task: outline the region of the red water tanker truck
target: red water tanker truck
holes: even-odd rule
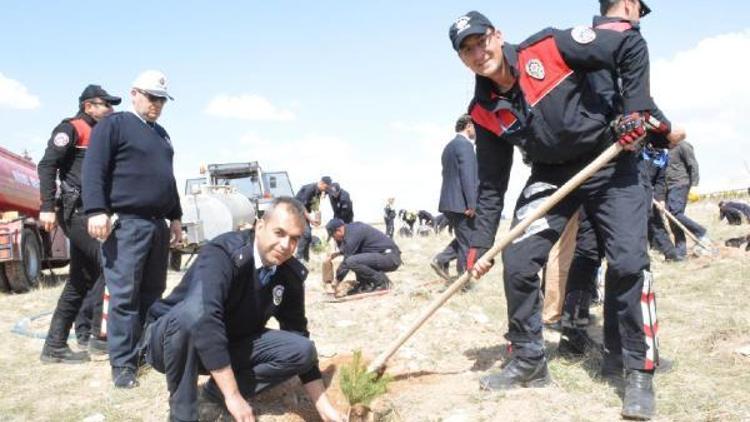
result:
[[[59,267],[67,265],[69,261],[69,241],[58,226],[51,234],[43,230],[38,221],[41,202],[36,164],[28,157],[20,156],[0,146],[0,291],[22,293],[37,285],[41,276],[42,269]]]

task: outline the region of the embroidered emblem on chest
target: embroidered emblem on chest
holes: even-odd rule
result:
[[[540,80],[544,79],[545,75],[545,71],[544,67],[542,63],[539,59],[530,59],[526,64],[525,69],[528,75],[535,79]]]

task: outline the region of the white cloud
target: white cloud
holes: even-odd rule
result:
[[[0,107],[6,107],[16,109],[34,109],[40,106],[40,102],[38,97],[29,93],[27,88],[20,82],[7,77],[0,73]]]
[[[288,110],[279,109],[268,100],[261,96],[248,94],[236,96],[232,96],[221,94],[213,98],[206,107],[205,112],[210,115],[248,120],[281,121],[289,121],[295,118],[294,113]]]
[[[705,39],[689,50],[676,53],[673,57],[655,60],[652,66],[652,92],[657,103],[674,125],[686,128],[689,142],[693,144],[700,167],[701,180],[698,191],[707,192],[750,187],[750,172],[747,168],[750,146],[750,122],[747,117],[750,106],[750,84],[744,82],[744,71],[750,67],[750,29],[740,32],[720,35]]]

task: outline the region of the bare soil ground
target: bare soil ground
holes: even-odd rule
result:
[[[479,392],[477,380],[485,372],[500,367],[506,343],[502,336],[506,326],[505,307],[500,268],[496,268],[469,291],[453,297],[389,362],[388,373],[396,378],[388,394],[373,403],[380,421],[547,421],[618,420],[622,401],[616,390],[594,378],[600,358],[593,354],[581,360],[564,360],[555,353],[559,335],[554,332],[545,333],[554,383],[551,387],[494,394]],[[750,225],[732,226],[717,222],[716,203],[701,203],[690,206],[687,213],[709,228],[709,234],[719,247],[718,257],[697,257],[683,263],[664,263],[661,256],[652,255],[658,298],[662,354],[676,361],[675,371],[656,377],[658,421],[750,421],[750,358],[736,351],[750,342],[750,251],[722,247],[725,239],[750,233]],[[2,295],[0,305],[0,421],[106,421],[165,420],[168,413],[168,396],[163,375],[151,370],[140,375],[141,387],[124,392],[112,388],[108,363],[103,359],[82,365],[44,365],[38,359],[43,340],[11,333],[12,328],[26,319],[53,310],[62,286],[56,285],[21,295]],[[429,259],[450,240],[446,235],[399,240],[405,263],[392,277],[394,289],[387,295],[340,303],[327,303],[320,281],[321,254],[314,257],[309,268],[307,312],[333,399],[342,409],[347,405],[338,388],[337,369],[359,348],[372,359],[410,323],[443,287],[428,266]],[[295,421],[318,420],[297,381],[292,381],[253,400],[260,421]],[[43,335],[50,317],[43,316],[29,321],[28,331]],[[601,317],[589,333],[601,340]],[[181,273],[169,273],[169,288],[178,283]],[[593,313],[601,316],[600,306]]]

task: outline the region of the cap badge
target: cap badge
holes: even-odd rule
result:
[[[542,62],[538,59],[535,58],[530,60],[526,64],[525,69],[527,74],[533,78],[539,80],[543,80],[545,76],[545,70]]]
[[[463,16],[459,18],[454,22],[454,27],[455,27],[457,31],[456,33],[458,34],[471,27],[469,23],[471,18],[468,16]]]
[[[277,285],[272,289],[273,302],[275,306],[279,306],[282,302],[283,298],[283,294],[285,289],[283,285]]]
[[[164,86],[166,83],[165,77],[164,79],[163,77],[158,80],[159,85]]]
[[[590,43],[595,40],[596,36],[595,32],[592,28],[585,26],[577,26],[571,29],[571,35],[574,40],[575,41],[580,44],[586,44]]]

